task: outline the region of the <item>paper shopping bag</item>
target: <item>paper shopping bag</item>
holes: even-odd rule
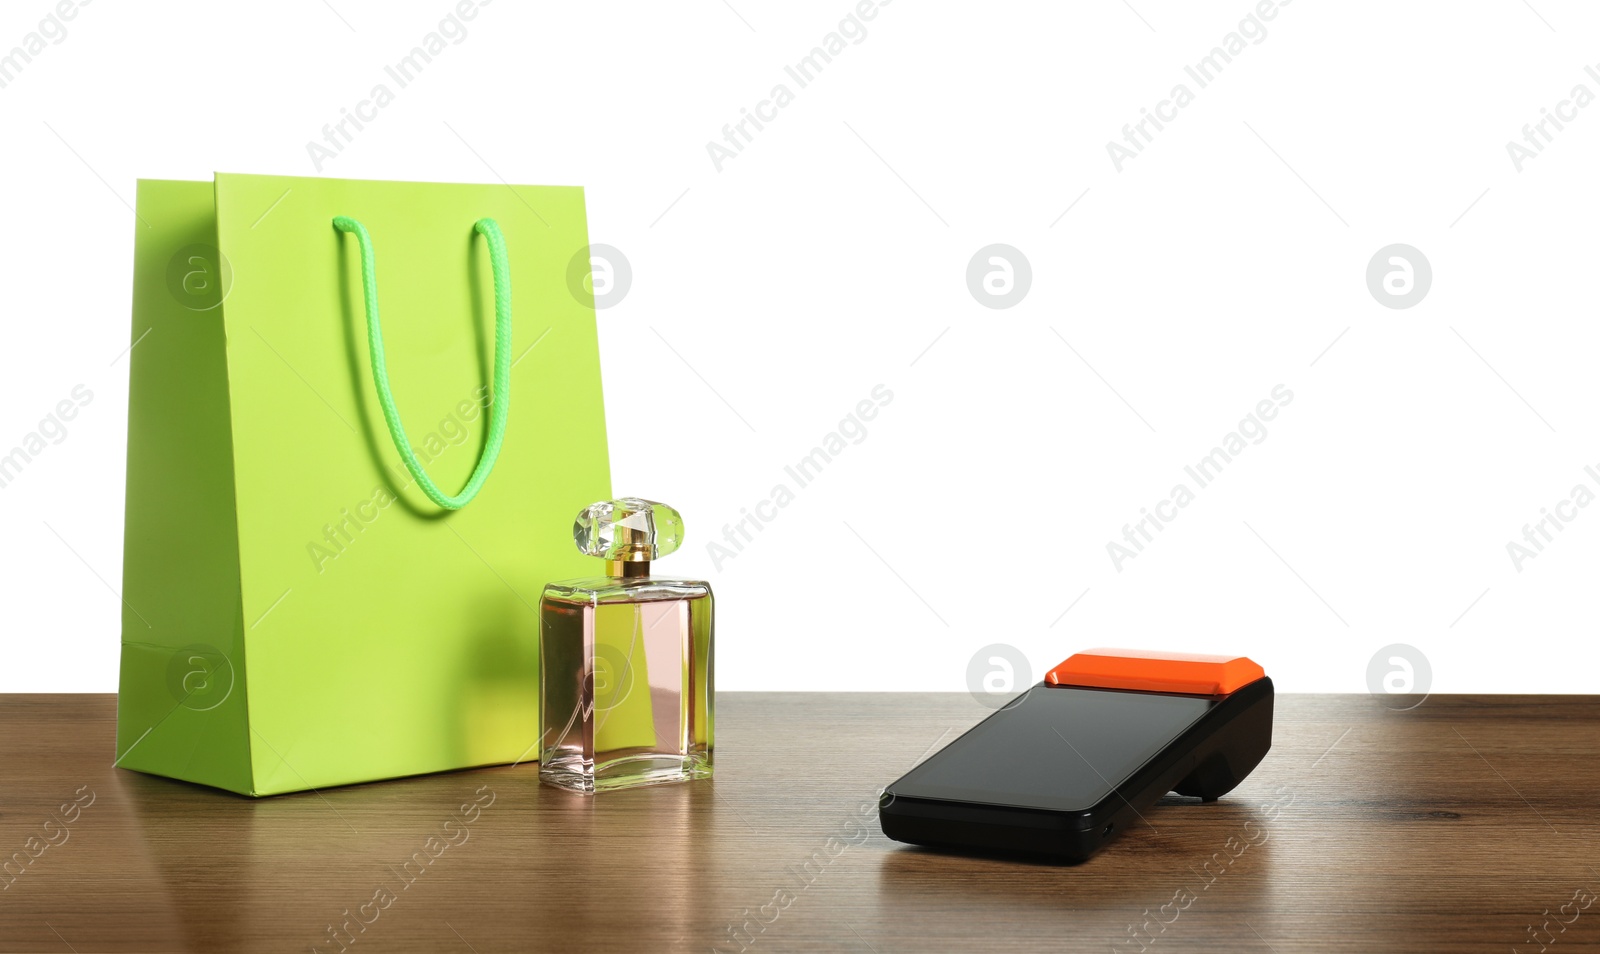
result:
[[[140,181],[137,206],[117,764],[256,796],[538,757],[538,601],[544,583],[595,572],[571,542],[573,516],[585,505],[611,496],[592,293],[567,281],[568,265],[588,251],[584,199],[579,188],[379,182],[218,174],[214,182]]]

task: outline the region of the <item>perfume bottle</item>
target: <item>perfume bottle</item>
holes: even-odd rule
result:
[[[607,576],[548,584],[540,600],[541,701],[540,779],[548,784],[583,793],[708,777],[712,774],[713,704],[712,666],[713,596],[708,583],[651,576],[650,561],[678,550],[684,536],[681,515],[667,505],[634,497],[594,503],[577,514],[573,534],[579,551],[606,561]]]

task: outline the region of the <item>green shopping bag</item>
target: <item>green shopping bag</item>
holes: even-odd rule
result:
[[[595,574],[571,541],[572,515],[610,492],[593,297],[567,283],[568,264],[588,246],[583,194],[578,188],[376,182],[218,174],[213,182],[141,181],[138,187],[117,765],[257,796],[538,757],[538,597],[547,581]]]

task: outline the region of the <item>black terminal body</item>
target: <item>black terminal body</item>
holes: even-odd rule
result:
[[[1221,697],[1039,683],[888,786],[880,797],[880,823],[888,838],[917,845],[990,853],[1022,853],[1071,864],[1084,861],[1116,834],[1137,824],[1168,791],[1213,802],[1233,789],[1254,769],[1270,749],[1274,694],[1272,681],[1264,676]]]

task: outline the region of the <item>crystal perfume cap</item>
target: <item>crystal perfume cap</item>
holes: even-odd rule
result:
[[[582,554],[612,561],[650,561],[674,552],[681,546],[684,530],[681,514],[666,504],[639,498],[628,497],[591,504],[578,514],[573,529],[575,543]]]

